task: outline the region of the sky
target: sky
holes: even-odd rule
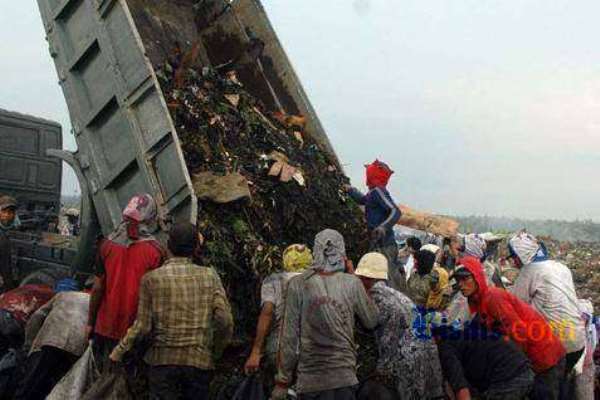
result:
[[[600,220],[600,187],[597,176],[600,169],[600,53],[596,38],[600,36],[600,1],[532,0],[427,0],[262,0],[266,10],[345,169],[355,185],[364,188],[364,164],[378,158],[390,164],[395,172],[388,188],[397,202],[421,209],[443,214],[511,216],[530,218],[589,219]],[[59,121],[63,125],[66,149],[75,149],[68,114],[47,47],[36,2],[30,1],[0,4],[0,108],[19,111]],[[71,193],[77,189],[72,172],[65,175],[63,192]]]

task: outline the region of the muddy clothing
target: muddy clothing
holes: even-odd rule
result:
[[[116,347],[115,353],[119,358],[132,349],[137,340],[143,337],[151,337],[152,343],[144,358],[147,363],[152,366],[166,365],[177,366],[186,366],[209,370],[214,369],[214,361],[222,352],[228,343],[233,333],[233,319],[229,303],[220,279],[216,272],[212,269],[195,265],[189,259],[175,257],[168,260],[163,267],[150,272],[143,277],[140,289],[140,298],[137,319],[126,335]]]
[[[585,347],[585,323],[579,310],[577,297],[571,271],[564,265],[555,261],[549,261],[533,262],[523,267],[511,290],[514,294],[527,303],[531,305],[550,322],[556,337],[558,337],[568,353],[579,351]]]
[[[531,369],[527,356],[511,341],[506,340],[500,335],[489,332],[475,322],[465,327],[463,331],[448,330],[438,344],[440,359],[445,377],[455,392],[463,388],[475,388],[479,392],[484,394],[488,392],[497,393],[502,392],[506,395],[514,391],[518,393],[528,392],[533,385],[534,374]]]
[[[17,392],[15,400],[43,400],[48,396],[54,387],[71,368],[76,362],[78,357],[71,353],[55,347],[45,346],[29,356],[25,362],[25,374]]]
[[[12,248],[10,240],[6,231],[0,228],[0,275],[3,281],[1,288],[2,291],[6,291],[11,289],[16,286],[13,278],[11,254],[12,254]]]
[[[415,305],[407,296],[387,286],[382,282],[378,282],[370,290],[371,296],[377,307],[379,314],[376,336],[378,350],[377,373],[381,375],[392,377],[394,386],[401,399],[428,399],[443,396],[443,382],[437,347],[433,341],[417,337],[412,329],[414,319],[418,312]],[[422,378],[427,376],[427,380]]]
[[[429,309],[440,310],[446,307],[450,299],[450,289],[449,285],[448,272],[444,269],[436,265],[429,274],[422,275],[415,271],[408,280],[407,287],[407,292],[410,298],[419,306]]]
[[[157,268],[162,264],[164,257],[164,251],[156,241],[151,240],[141,241],[125,246],[109,240],[104,240],[99,246],[99,257],[96,271],[96,275],[105,279],[105,292],[99,308],[95,324],[95,333],[110,339],[118,340],[123,337],[135,319],[137,310],[139,288],[141,279],[147,272]]]
[[[27,323],[26,330],[26,345],[31,346],[30,354],[40,350],[45,346],[51,346],[65,351],[78,357],[83,354],[88,345],[85,330],[90,299],[90,295],[82,292],[69,291],[59,293],[47,303],[35,312]]]
[[[266,341],[265,355],[270,361],[274,361],[274,356],[278,348],[279,332],[284,311],[284,295],[288,282],[294,277],[300,275],[300,273],[288,272],[282,272],[269,275],[263,282],[261,289],[261,308],[265,303],[269,302],[274,305],[274,310],[271,331]]]
[[[149,383],[150,399],[164,399],[168,400],[172,399],[197,400],[208,400],[209,386],[212,377],[210,372],[201,370],[197,368],[184,366],[156,366],[150,368],[149,375]]]
[[[357,317],[367,329],[373,329],[377,323],[377,309],[368,297],[360,280],[355,276],[341,272],[326,274],[309,270],[294,278],[288,284],[285,313],[282,327],[280,348],[278,358],[280,363],[277,381],[290,384],[297,366],[297,389],[300,394],[324,391],[355,386],[358,382],[356,375],[357,362],[356,345],[354,338],[355,318]]]

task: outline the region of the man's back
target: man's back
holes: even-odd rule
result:
[[[282,343],[283,358],[287,369],[293,369],[292,363],[287,362],[293,358],[299,344],[298,375],[298,389],[300,393],[334,389],[357,384],[356,373],[356,354],[354,338],[355,314],[367,328],[373,328],[377,322],[377,313],[374,304],[369,300],[361,283],[355,276],[339,272],[331,274],[320,274],[310,270],[291,280],[288,287],[284,328],[285,339]]]
[[[95,330],[99,334],[110,339],[121,339],[135,320],[138,301],[139,286],[142,276],[148,271],[159,267],[162,263],[164,251],[157,242],[152,240],[140,241],[129,246],[124,246],[106,239],[101,244],[99,250],[99,259],[97,274],[106,276],[106,294],[103,298],[98,313]]]
[[[566,266],[555,261],[549,261],[536,262],[523,267],[512,289],[513,293],[526,302],[530,304],[550,322],[554,330],[555,335],[560,339],[568,352],[573,352],[585,348],[585,325],[577,304],[577,298],[571,272]]]
[[[145,358],[150,365],[185,365],[205,369],[214,368],[213,349],[221,350],[228,341],[232,332],[232,320],[229,305],[219,277],[213,269],[194,265],[188,258],[171,258],[162,267],[147,274],[142,280],[143,292],[152,295],[149,306],[151,315],[153,343]],[[146,317],[139,314],[138,319]],[[215,327],[219,333],[214,335]]]

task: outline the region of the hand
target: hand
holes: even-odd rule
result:
[[[113,350],[110,355],[109,358],[112,362],[117,363],[121,362],[121,357],[120,357],[117,355],[115,350]]]
[[[85,328],[85,336],[87,341],[91,340],[92,335],[94,331],[94,327],[95,326],[87,324]]]
[[[277,383],[272,392],[271,396],[271,400],[286,400],[288,395],[288,390],[287,385],[284,385],[280,383]]]
[[[385,236],[386,232],[385,233],[385,228],[379,226],[372,231],[371,234],[372,239],[377,242],[382,240]]]
[[[343,187],[343,190],[347,193],[351,191],[352,187],[352,185],[348,184],[343,184],[342,189]]]
[[[463,388],[456,392],[456,400],[471,400],[471,397],[470,392],[468,388]]]
[[[260,367],[260,354],[257,352],[252,351],[249,358],[248,359],[245,364],[244,369],[245,373],[248,375],[252,374],[258,371]]]
[[[355,272],[353,261],[350,259],[346,258],[345,260],[346,272],[350,274],[354,274]]]

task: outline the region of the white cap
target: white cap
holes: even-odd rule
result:
[[[369,278],[375,279],[388,280],[388,262],[386,257],[380,253],[373,252],[365,255],[361,258],[359,262],[356,270],[354,275],[363,276]]]
[[[434,244],[426,244],[421,247],[420,250],[423,250],[428,251],[434,254],[436,254],[440,251],[440,247]]]

